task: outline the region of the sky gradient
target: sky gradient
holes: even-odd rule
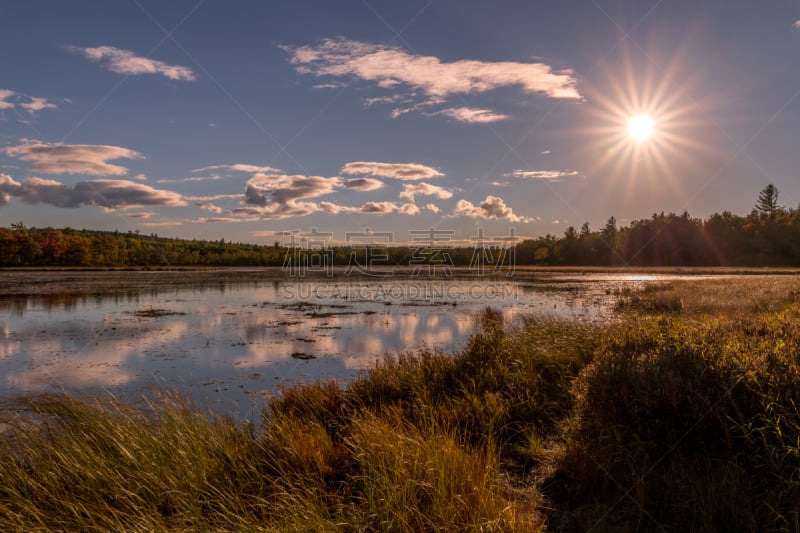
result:
[[[187,238],[272,243],[286,231],[320,229],[342,242],[346,232],[394,232],[396,242],[409,241],[409,231],[438,227],[466,240],[483,227],[487,234],[560,235],[569,225],[599,227],[613,214],[620,224],[666,210],[704,217],[721,210],[749,213],[760,190],[770,182],[780,189],[780,204],[796,208],[799,202],[800,74],[796,59],[800,46],[800,2],[704,1],[524,1],[406,0],[251,2],[232,0],[77,2],[0,0],[0,205],[0,227],[21,221],[26,225],[134,231]],[[642,141],[628,136],[628,121],[639,114],[651,117],[655,134]]]

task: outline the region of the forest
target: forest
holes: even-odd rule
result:
[[[768,184],[760,193],[752,211],[744,216],[725,211],[704,219],[691,217],[689,213],[657,213],[646,219],[634,220],[626,226],[619,226],[613,215],[602,228],[593,231],[586,222],[579,230],[571,226],[560,237],[553,235],[521,240],[512,246],[482,244],[496,259],[501,256],[505,266],[734,266],[800,266],[800,209],[779,206],[777,187]],[[154,267],[284,266],[299,255],[313,253],[299,248],[290,248],[279,242],[269,245],[167,238],[131,232],[43,228],[30,228],[19,222],[0,230],[0,267]],[[475,263],[476,246],[450,246],[445,243],[431,247],[394,246],[374,248],[363,246],[333,246],[323,250],[332,265],[365,264],[408,265],[437,251],[444,265],[467,266]]]

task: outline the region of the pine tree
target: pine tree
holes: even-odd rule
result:
[[[778,189],[772,184],[768,184],[759,194],[755,207],[755,211],[761,215],[766,217],[771,218],[781,209],[778,205]]]

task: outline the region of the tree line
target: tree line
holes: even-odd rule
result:
[[[691,217],[688,213],[653,214],[651,218],[636,220],[619,228],[613,216],[601,229],[593,231],[586,222],[579,230],[570,226],[561,237],[552,235],[520,241],[504,254],[505,260],[516,265],[587,266],[800,266],[800,209],[781,207],[778,202],[778,189],[769,184],[760,194],[752,211],[744,216],[725,211],[703,219]],[[0,229],[0,267],[69,266],[73,267],[282,266],[296,251],[276,242],[270,245],[165,238],[129,232],[42,228],[28,228],[19,223]],[[376,265],[374,252],[363,247],[335,246],[325,250],[333,265],[344,266],[353,261],[366,265],[371,258]],[[381,249],[383,264],[406,265],[421,253],[419,247],[393,246]],[[446,248],[447,262],[456,266],[468,266],[476,260],[475,246]]]
[[[691,217],[688,213],[657,213],[646,219],[635,220],[625,227],[618,227],[616,219],[612,216],[600,231],[591,231],[588,224],[584,224],[579,231],[570,226],[561,238],[549,235],[538,239],[524,241],[517,246],[517,264],[622,266],[800,266],[800,209],[786,208],[779,205],[777,188],[770,184],[761,191],[751,212],[744,217],[727,211],[716,213],[705,219]]]

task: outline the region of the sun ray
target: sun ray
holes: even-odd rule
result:
[[[689,178],[703,169],[701,162],[713,151],[703,134],[712,125],[702,112],[702,107],[714,103],[713,96],[699,89],[699,73],[686,73],[688,63],[684,59],[690,48],[681,46],[677,55],[666,61],[660,58],[663,68],[658,68],[657,61],[639,49],[624,48],[616,57],[607,59],[596,72],[591,84],[587,79],[582,90],[586,97],[583,126],[569,132],[575,138],[584,140],[575,156],[588,165],[587,177],[598,179],[604,195],[615,195],[624,199],[625,205],[635,209],[641,209],[643,197],[683,197],[690,186]],[[633,57],[633,52],[638,53],[637,62]]]

